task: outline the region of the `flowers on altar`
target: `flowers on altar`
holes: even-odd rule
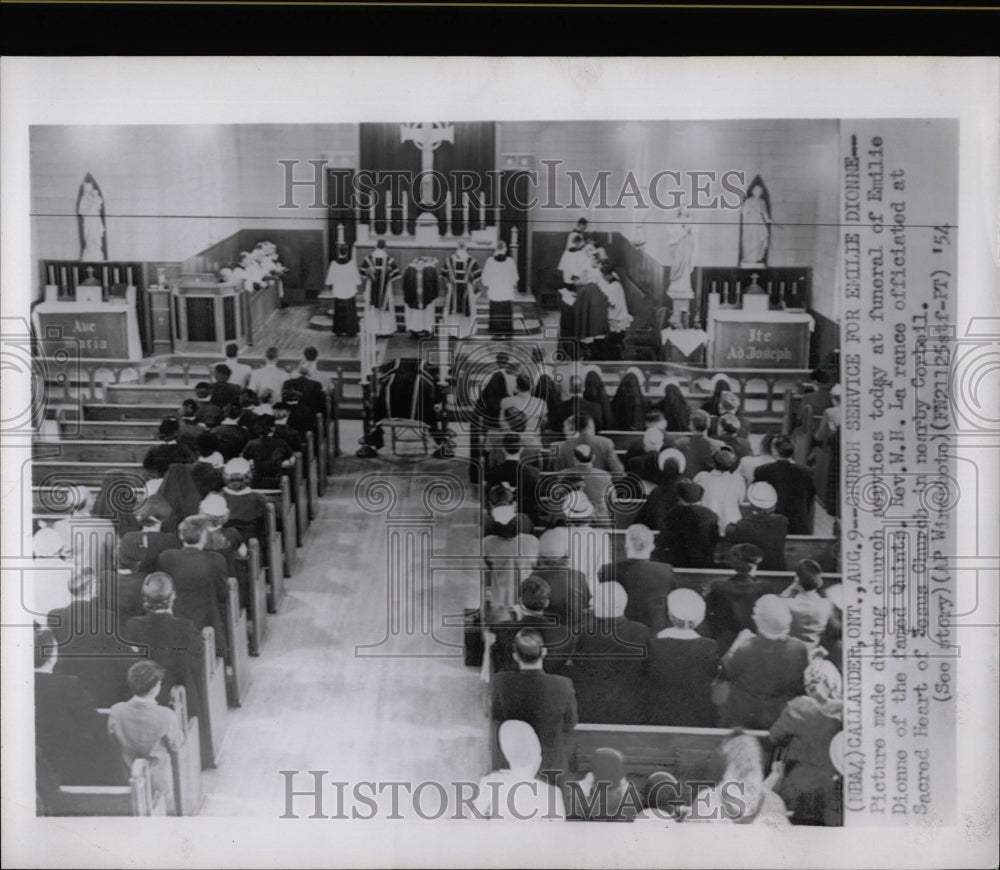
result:
[[[225,268],[220,271],[222,281],[242,281],[245,290],[261,290],[269,281],[276,280],[288,270],[279,262],[276,245],[272,242],[259,242],[251,252],[242,252],[239,266],[234,268]]]

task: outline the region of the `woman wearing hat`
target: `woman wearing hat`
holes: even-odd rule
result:
[[[730,548],[727,554],[728,561],[735,572],[730,578],[712,581],[706,596],[706,615],[702,633],[714,639],[720,652],[724,654],[743,630],[753,630],[753,608],[762,591],[754,576],[762,560],[762,550],[753,544],[743,543]]]
[[[818,563],[810,559],[804,559],[798,563],[795,570],[796,578],[791,585],[782,592],[780,597],[784,599],[792,615],[791,636],[802,640],[812,650],[817,648],[832,615],[833,605],[821,592],[823,581],[821,569]]]
[[[753,483],[746,490],[746,497],[749,508],[746,516],[727,526],[725,536],[727,545],[746,543],[759,547],[762,553],[761,571],[786,571],[785,548],[789,522],[785,516],[773,513],[777,502],[777,492],[771,484],[762,481]]]
[[[483,542],[483,556],[487,569],[485,578],[486,588],[485,599],[493,605],[503,607],[513,607],[518,603],[520,583],[530,575],[538,555],[538,539],[529,533],[524,533],[519,530],[516,507],[512,502],[502,505],[495,505],[490,509],[493,524]]]
[[[719,668],[719,652],[714,641],[699,634],[698,629],[705,617],[706,603],[695,590],[674,589],[667,597],[667,609],[671,627],[662,630],[649,643],[648,675],[646,696],[647,724],[692,727],[715,727],[718,715],[711,696],[711,688]]]
[[[721,706],[720,726],[753,729],[768,729],[777,719],[787,702],[804,692],[803,673],[810,660],[809,648],[803,642],[790,636],[791,614],[785,601],[777,596],[768,594],[758,599],[754,607],[753,617],[757,630],[757,634],[745,629],[739,634],[722,661],[722,674],[729,684],[728,694]]]
[[[788,745],[785,761],[785,776],[779,788],[779,793],[793,813],[792,819],[795,824],[819,825],[840,823],[831,819],[829,810],[840,808],[835,791],[837,773],[829,756],[831,741],[842,730],[842,682],[840,674],[830,662],[817,658],[808,665],[803,676],[805,694],[790,700],[770,729],[770,739],[775,745]]]
[[[690,568],[712,568],[715,563],[715,551],[719,536],[717,515],[710,509],[700,504],[705,492],[700,485],[689,480],[681,480],[677,485],[678,503],[666,515],[659,539],[660,548],[668,551],[667,561],[675,567]]]
[[[720,447],[711,458],[715,467],[710,471],[702,471],[695,475],[694,482],[702,487],[704,492],[700,503],[717,514],[720,537],[729,525],[740,521],[742,517],[740,506],[746,496],[746,483],[736,471],[738,460],[735,453],[727,447]]]

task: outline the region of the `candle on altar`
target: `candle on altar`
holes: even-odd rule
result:
[[[452,203],[453,193],[449,191],[445,201],[446,217],[447,232],[451,233],[452,213]]]
[[[405,225],[408,217],[408,198],[405,190],[401,192],[402,219]]]
[[[376,208],[374,200],[370,206],[369,213],[369,221],[372,232],[374,232],[374,228],[376,217]]]
[[[480,229],[486,229],[486,201],[485,192],[482,192],[479,207],[479,211]]]

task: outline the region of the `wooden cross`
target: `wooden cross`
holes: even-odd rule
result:
[[[759,276],[759,274],[755,272],[750,275],[752,283],[756,283]]]
[[[433,179],[430,173],[433,168],[433,152],[444,142],[454,143],[455,126],[447,122],[418,122],[407,124],[400,124],[401,143],[412,142],[421,152],[421,165],[422,179],[420,195],[420,202],[425,205],[434,201]]]

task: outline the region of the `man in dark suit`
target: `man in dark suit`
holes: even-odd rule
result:
[[[515,432],[508,432],[503,437],[503,448],[504,460],[487,471],[486,480],[489,488],[506,482],[517,493],[518,511],[529,516],[533,522],[538,522],[538,507],[536,499],[536,493],[540,472],[537,466],[522,462],[522,436]]]
[[[773,512],[777,502],[777,493],[771,484],[761,481],[751,484],[747,491],[747,501],[749,505],[749,513],[736,523],[732,523],[726,528],[725,539],[727,544],[749,543],[759,547],[763,554],[763,559],[759,568],[764,571],[787,571],[785,549],[788,526],[788,518]]]
[[[514,638],[513,656],[520,670],[495,674],[492,686],[492,718],[497,724],[510,719],[522,720],[532,726],[539,738],[542,748],[542,762],[539,774],[550,783],[558,786],[570,768],[565,735],[573,731],[578,721],[576,699],[572,681],[568,678],[545,673],[543,667],[545,648],[541,635],[533,629],[521,629]]]
[[[308,375],[312,370],[310,363],[304,361],[299,365],[297,376],[286,379],[282,387],[282,392],[289,387],[297,390],[300,396],[300,402],[314,414],[325,414],[325,404],[323,396],[323,388],[321,382]]]
[[[75,676],[53,673],[58,659],[57,643],[50,628],[36,626],[34,662],[35,739],[36,751],[56,775],[61,784],[72,785],[115,784],[116,766],[104,723],[97,711],[96,703]]]
[[[177,527],[182,549],[163,551],[158,560],[157,569],[169,575],[173,579],[176,593],[175,612],[177,616],[190,620],[198,631],[210,625],[215,633],[217,650],[224,650],[226,643],[223,613],[227,596],[227,569],[225,557],[219,553],[204,550],[208,532],[206,521],[201,516],[190,516]]]
[[[582,722],[635,724],[640,722],[647,650],[650,632],[644,624],[625,618],[629,598],[623,587],[617,582],[601,583],[595,594],[594,609],[582,631],[573,654],[572,665],[567,672],[573,680],[579,704],[579,714]]]
[[[593,467],[614,474],[621,474],[624,468],[615,450],[613,442],[607,438],[596,434],[594,419],[588,413],[570,417],[563,428],[567,438],[565,442],[560,442],[556,448],[556,465],[558,469],[570,467],[577,461],[573,453],[575,447],[582,443],[588,444],[593,452]]]
[[[754,471],[754,480],[772,484],[777,494],[777,503],[773,511],[788,518],[788,535],[812,535],[813,504],[815,495],[812,471],[793,462],[794,442],[788,436],[780,435],[772,443],[772,453],[775,457],[775,462],[760,466]]]
[[[715,467],[713,457],[716,451],[723,446],[723,442],[711,438],[707,435],[711,422],[711,417],[707,412],[700,410],[691,411],[689,426],[691,434],[683,438],[679,438],[673,446],[682,451],[686,459],[686,475],[691,478],[701,471],[713,471]]]
[[[571,417],[581,415],[588,415],[593,421],[597,432],[609,427],[608,422],[603,419],[603,411],[600,405],[589,401],[583,398],[583,381],[579,376],[575,375],[570,378],[569,385],[569,398],[557,404],[548,420],[548,428],[557,432],[562,430],[564,421]]]
[[[661,548],[669,551],[669,563],[678,568],[710,568],[714,566],[714,550],[719,537],[717,515],[711,510],[699,504],[704,492],[701,486],[689,480],[682,480],[677,486],[678,504],[666,513],[664,529],[660,533]]]
[[[185,689],[189,717],[198,717],[202,736],[203,761],[211,764],[209,721],[203,714],[202,684],[203,652],[200,633],[191,621],[174,615],[173,610],[176,594],[173,579],[167,573],[155,572],[147,576],[142,586],[142,597],[145,615],[130,619],[125,625],[122,634],[123,638],[141,653],[161,665],[165,672],[157,703],[169,707],[171,690],[175,685],[182,685]]]
[[[240,424],[239,419],[241,411],[238,404],[223,405],[223,418],[220,424],[209,430],[217,439],[219,451],[224,461],[228,461],[242,454],[249,440],[249,433]]]
[[[589,500],[594,507],[594,518],[605,518],[609,515],[608,498],[612,483],[612,477],[610,473],[602,469],[596,468],[594,463],[595,455],[594,451],[590,444],[584,442],[576,445],[573,449],[574,464],[566,468],[559,473],[560,478],[581,478],[583,482],[583,490]]]
[[[117,640],[118,623],[116,611],[111,609],[109,600],[96,596],[95,576],[91,568],[77,568],[70,574],[68,585],[72,599],[70,605],[49,611],[48,623],[59,646],[58,660],[54,667],[55,675],[75,677],[97,707],[103,708],[128,698],[127,671],[135,659],[130,648]]]
[[[239,406],[241,390],[240,386],[231,382],[232,370],[225,363],[219,363],[213,367],[214,384],[212,386],[210,396],[210,403],[221,410],[227,405]]]
[[[655,533],[642,524],[633,524],[625,531],[625,544],[626,560],[605,565],[599,571],[598,578],[600,582],[617,582],[625,589],[628,603],[623,615],[626,619],[643,623],[654,634],[667,627],[666,598],[674,588],[673,569],[670,564],[649,561],[654,548]]]

